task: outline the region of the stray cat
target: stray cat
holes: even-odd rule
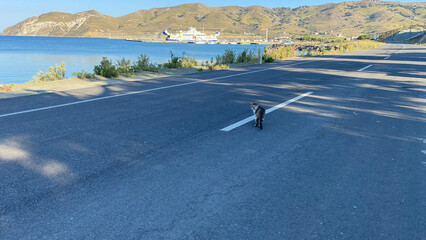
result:
[[[260,103],[252,103],[251,105],[251,109],[252,109],[254,114],[256,118],[255,123],[256,123],[255,126],[256,128],[259,124],[260,125],[260,129],[263,129],[263,122],[265,115],[265,109],[258,104]]]

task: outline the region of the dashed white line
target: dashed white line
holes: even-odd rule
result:
[[[368,68],[372,66],[373,65],[369,65],[367,66],[362,68],[356,71],[362,72],[360,71],[363,71]]]
[[[398,51],[394,53],[393,54],[398,54],[402,52],[405,48],[404,44],[403,46],[402,44],[402,49],[401,49]],[[392,54],[391,55],[388,56],[383,59],[386,60],[390,58]]]
[[[307,92],[305,93],[300,95],[287,101],[286,101],[275,106],[266,110],[266,114],[270,113],[289,104],[298,100],[313,93],[314,92]],[[227,132],[232,130],[251,121],[255,120],[255,117],[253,116],[249,117],[248,117],[240,121],[230,125],[226,127],[221,129],[221,131],[225,131]]]

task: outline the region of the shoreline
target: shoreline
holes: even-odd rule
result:
[[[158,72],[141,72],[132,77],[128,77],[121,75],[117,78],[106,78],[97,75],[95,78],[90,79],[68,78],[60,80],[50,81],[46,82],[30,83],[31,82],[16,84],[7,84],[9,85],[13,85],[11,92],[0,91],[0,99],[5,99],[38,94],[58,92],[70,90],[73,90],[91,87],[102,86],[126,82],[140,81],[152,79],[155,79],[172,76],[176,76],[194,73],[198,72],[198,70],[194,68],[182,68],[178,69],[163,69]]]
[[[92,87],[109,85],[118,83],[139,81],[174,76],[189,74],[199,72],[199,68],[185,68],[184,67],[171,69],[165,68],[160,68],[158,72],[153,72],[145,71],[136,73],[133,77],[128,77],[121,75],[117,78],[107,78],[96,75],[95,78],[86,79],[72,78],[68,78],[60,80],[41,82],[33,83],[35,82],[30,82],[18,84],[14,84],[0,85],[0,99],[4,99],[38,94],[47,93],[58,92]],[[364,49],[358,49],[358,47],[349,49],[338,49],[342,51],[330,51],[327,55],[332,54],[330,55],[349,52],[355,52],[383,46],[384,42],[375,46],[370,46]],[[288,56],[284,58],[274,58],[275,61],[282,61],[307,57],[323,56],[321,55],[308,55],[306,56]],[[229,64],[229,68],[236,68],[251,65],[255,65],[255,63],[238,63],[236,64]],[[5,91],[9,86],[12,91]],[[204,68],[204,71],[211,71]],[[286,47],[282,48],[285,50]]]
[[[160,69],[159,72],[151,72],[147,71],[136,73],[133,77],[128,77],[121,75],[117,78],[107,78],[97,75],[93,78],[89,79],[67,78],[60,80],[32,83],[30,82],[14,84],[7,84],[8,86],[12,85],[12,91],[8,92],[0,91],[0,100],[5,99],[39,94],[59,92],[93,87],[110,85],[120,83],[149,80],[173,76],[177,76],[201,72],[196,68],[176,68],[174,69]],[[238,63],[236,64],[231,64],[230,68],[236,68],[244,66],[255,65],[250,63]],[[219,70],[208,70],[204,69],[203,72],[217,71]]]
[[[131,38],[125,37],[121,38],[105,37],[93,37],[71,36],[33,36],[11,35],[1,35],[0,33],[0,37],[23,37],[46,38],[66,38],[89,39],[97,39],[120,40],[133,42],[152,43],[168,43],[191,44],[195,44],[195,42],[177,41],[168,41],[164,39],[153,39],[135,38]],[[277,41],[267,41],[259,39],[254,41],[252,40],[241,40],[241,38],[224,38],[216,42],[210,43],[202,43],[205,44],[214,44],[231,45],[235,44],[250,45],[268,45],[277,44]]]

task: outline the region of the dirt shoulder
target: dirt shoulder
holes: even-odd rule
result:
[[[30,83],[17,84],[13,84],[11,92],[0,92],[0,99],[3,99],[16,97],[44,93],[72,90],[91,87],[108,85],[118,83],[126,82],[139,81],[149,79],[153,79],[171,76],[181,75],[193,73],[197,72],[197,69],[193,68],[181,68],[179,69],[160,69],[159,73],[149,72],[145,72],[139,73],[132,77],[119,76],[119,78],[109,79],[98,76],[94,79],[88,79],[68,78],[66,79],[48,82]]]

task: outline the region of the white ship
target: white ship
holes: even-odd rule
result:
[[[166,41],[186,42],[191,43],[207,43],[216,42],[218,41],[217,37],[221,34],[217,32],[213,35],[206,35],[205,33],[197,31],[195,27],[191,27],[187,30],[189,31],[183,32],[181,29],[178,34],[172,36],[167,30],[163,30],[163,34],[167,36]]]

